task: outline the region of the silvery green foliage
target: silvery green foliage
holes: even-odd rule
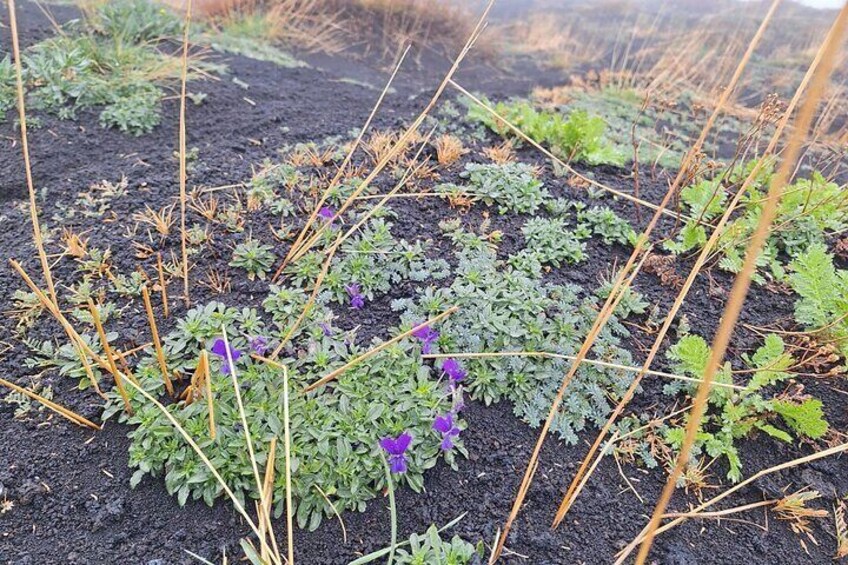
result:
[[[422,361],[418,344],[407,341],[389,347],[368,361],[342,373],[334,383],[307,394],[300,392],[307,385],[361,353],[340,330],[315,322],[332,316],[321,303],[296,337],[294,349],[279,359],[289,368],[293,487],[298,525],[314,530],[333,510],[317,487],[323,491],[338,510],[362,509],[384,489],[385,475],[378,444],[379,438],[409,430],[414,439],[408,454],[409,471],[397,479],[419,492],[423,487],[423,473],[442,456],[453,466],[456,452],[465,453],[460,437],[451,452],[440,451],[441,438],[431,427],[435,416],[451,410],[451,397]],[[246,355],[252,338],[269,333],[254,309],[237,310],[216,302],[189,311],[163,342],[169,368],[191,376],[201,351],[221,335],[221,326],[225,324],[232,349],[243,351],[235,367],[258,465],[264,468],[271,439],[284,440],[282,371]],[[223,492],[213,476],[160,411],[133,390],[128,390],[134,415],[124,415],[119,395],[111,391],[105,417],[120,413],[120,418],[132,425],[129,464],[136,470],[130,483],[137,485],[144,475],[164,476],[167,489],[183,503],[190,499],[201,499],[210,504]],[[168,404],[167,409],[195,439],[239,499],[258,498],[231,377],[221,372],[223,359],[213,354],[211,376],[217,434],[213,441],[209,432],[209,403],[202,393],[189,406],[181,402]],[[306,303],[305,293],[277,287],[265,304],[280,328],[289,327],[298,312],[292,305]],[[164,391],[155,356],[151,353],[135,371],[141,386],[157,397]],[[274,501],[278,517],[284,509],[284,458],[277,456]]]
[[[461,308],[439,325],[440,335],[435,347],[442,352],[501,352],[538,351],[566,355],[575,355],[597,313],[597,300],[593,298],[579,299],[579,287],[543,283],[540,271],[518,270],[498,259],[486,241],[467,232],[451,233],[454,242],[461,242],[457,254],[459,261],[454,282],[448,288],[429,288],[416,300],[405,299],[393,302],[394,309],[403,311],[402,318],[409,325],[456,305]],[[473,397],[491,403],[506,400],[512,402],[516,415],[535,428],[543,422],[570,364],[569,360],[522,356],[462,360],[469,374],[468,387]],[[611,410],[610,399],[619,397],[629,385],[631,376],[622,371],[584,364],[578,371],[552,427],[567,443],[577,442],[576,433],[589,424],[600,424]],[[619,344],[619,337],[627,335],[627,331],[615,316],[598,339],[589,357],[630,365],[631,357]],[[621,317],[629,316],[630,311],[618,311]]]
[[[499,213],[504,214],[508,212],[535,213],[549,196],[542,182],[536,178],[535,170],[530,166],[522,163],[494,164],[481,164],[471,163],[466,165],[462,176],[468,179],[468,185],[463,187],[447,184],[438,186],[437,190],[444,192],[465,192],[491,206],[497,203]]]
[[[348,297],[345,287],[353,283],[360,285],[362,294],[369,300],[388,292],[396,285],[407,280],[421,282],[429,279],[440,280],[449,275],[449,265],[442,259],[433,259],[426,256],[426,244],[419,241],[413,243],[395,238],[391,232],[392,224],[380,218],[370,220],[360,231],[341,245],[325,278],[322,286],[334,301],[345,302]],[[326,258],[325,252],[314,251],[306,254],[300,259],[286,268],[286,273],[294,284],[300,286],[311,285],[320,273]]]
[[[476,546],[455,535],[450,541],[443,540],[436,526],[432,525],[424,535],[411,534],[408,547],[398,548],[395,563],[402,565],[469,565],[476,562],[481,563],[484,556],[485,547],[481,541]]]
[[[264,280],[272,268],[275,260],[275,256],[271,246],[263,244],[258,240],[249,237],[246,241],[237,245],[234,251],[230,266],[242,268],[246,270],[249,279],[252,280],[257,277]]]

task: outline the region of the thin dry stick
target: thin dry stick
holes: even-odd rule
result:
[[[273,277],[272,281],[276,281],[303,241],[309,229],[316,219],[320,210],[333,190],[337,185],[348,166],[356,150],[360,145],[365,134],[379,109],[407,55],[411,45],[408,45],[403,52],[373,108],[355,141],[338,170],[311,213],[305,225],[294,242],[283,262]]]
[[[182,56],[180,106],[179,141],[179,177],[181,224],[181,244],[184,297],[186,306],[190,305],[188,259],[186,236],[186,183],[187,179],[186,156],[186,91],[188,60],[189,38],[189,31],[191,18],[192,0],[187,0],[184,27],[184,32]]]
[[[8,6],[13,52],[15,63],[17,98],[21,135],[21,144],[24,160],[26,180],[29,196],[30,215],[32,223],[34,240],[38,253],[43,273],[51,299],[58,306],[58,300],[50,269],[50,265],[44,247],[38,214],[36,197],[32,175],[28,141],[25,103],[22,73],[22,62],[19,44],[15,5],[15,0],[8,0]]]
[[[848,1],[836,18],[833,33],[827,35],[821,63],[812,80],[810,92],[800,110],[792,137],[789,141],[781,166],[770,184],[767,201],[763,207],[760,220],[748,246],[742,268],[736,278],[712,345],[711,354],[704,372],[704,381],[699,386],[686,427],[686,433],[675,463],[652,516],[645,536],[636,559],[638,565],[645,563],[653,541],[654,534],[659,525],[668,503],[676,487],[677,482],[688,462],[689,454],[700,426],[715,373],[723,360],[734,328],[750,286],[751,279],[756,269],[756,262],[767,238],[785,185],[799,155],[820,99],[831,73],[833,59],[841,44],[848,19]]]
[[[631,263],[630,261],[620,272],[607,299],[593,325],[590,329],[558,392],[551,405],[548,415],[535,445],[508,517],[492,551],[489,561],[490,565],[497,561],[503,551],[507,536],[525,498],[539,464],[539,455],[548,431],[564,397],[565,389],[586,357],[594,342],[604,325],[625,295],[625,292],[616,293],[616,289],[632,283],[648,255],[647,252],[638,265],[630,274],[629,280],[625,278]],[[640,242],[646,240],[643,234]],[[635,260],[635,252],[630,259]],[[658,211],[655,217],[659,216]]]
[[[263,535],[263,539],[267,537],[267,532],[271,531],[270,510],[273,497],[273,489],[275,466],[276,448],[277,438],[272,436],[269,447],[266,463],[263,487],[260,501],[257,505],[257,511],[260,522],[260,529]],[[270,560],[270,546],[262,545],[262,559],[266,561]],[[272,535],[271,536],[273,544],[275,541]]]
[[[581,174],[530,137],[483,101],[476,97],[452,79],[449,84],[484,110],[508,127],[517,135],[534,147],[559,166],[588,185],[596,187],[617,196],[674,218],[683,219],[694,219],[636,197],[625,192],[619,191]],[[708,224],[704,222],[698,222]]]
[[[123,383],[123,379],[115,363],[113,355],[96,306],[93,301],[89,298],[88,305],[90,313],[101,343],[106,360],[114,377],[116,385],[118,389],[125,406],[125,409],[128,414],[132,414],[132,410],[130,405],[128,396]]]
[[[394,338],[384,342],[379,345],[319,379],[305,388],[303,392],[309,392],[331,381],[349,369],[375,355],[384,349],[411,335],[415,332],[428,326],[436,323],[459,310],[459,306],[454,306],[423,323],[418,325],[407,331],[400,334]]]
[[[293,565],[293,521],[291,487],[291,444],[290,427],[289,404],[289,381],[288,368],[283,364],[271,359],[253,353],[251,357],[266,363],[275,368],[281,369],[283,373],[283,382],[284,386],[283,397],[284,419],[284,448],[286,472],[286,505],[287,523],[288,555],[289,563]],[[331,506],[335,512],[335,507],[330,503]],[[325,494],[321,491],[323,496],[327,499]],[[342,528],[344,531],[344,525],[342,521]]]
[[[564,395],[565,390],[576,372],[577,368],[593,345],[597,336],[611,316],[614,309],[608,307],[611,303],[620,301],[638,272],[637,268],[625,284],[625,274],[632,268],[648,241],[664,210],[689,173],[689,168],[700,151],[712,127],[734,90],[764,31],[762,25],[753,38],[737,67],[728,85],[723,92],[695,143],[686,154],[676,177],[642,235],[637,239],[633,252],[629,258],[596,320],[592,329],[587,336],[571,368],[566,375],[540,434],[506,524],[496,546],[491,555],[489,563],[494,563],[500,555],[512,524],[516,518],[533,478],[533,470],[538,466],[538,457],[554,416]],[[766,21],[772,16],[773,8],[766,17]],[[642,261],[647,258],[647,253]]]
[[[88,427],[100,431],[101,427],[85,418],[66,408],[29,390],[4,379],[0,378],[0,384],[41,403],[49,409],[57,413],[71,421],[79,425]]]
[[[262,490],[262,485],[254,452],[249,428],[241,397],[240,386],[237,379],[237,375],[234,363],[232,357],[232,352],[229,343],[226,327],[222,325],[221,329],[225,346],[226,358],[232,382],[234,388],[235,396],[246,441],[249,455],[256,482],[257,490],[257,494],[261,494]]]
[[[634,396],[643,376],[647,373],[661,346],[681,306],[701,269],[709,258],[711,251],[717,243],[724,227],[741,200],[758,175],[766,160],[760,159],[743,183],[726,209],[707,242],[702,249],[685,282],[668,313],[651,349],[647,356],[642,369],[608,419],[582,462],[569,487],[561,503],[553,522],[553,527],[557,527],[564,518],[577,496],[579,484],[591,461],[610,429]],[[764,157],[773,153],[785,128],[813,73],[818,64],[822,51],[820,50],[800,84],[782,117],[764,153]]]
[[[13,259],[8,261],[20,275],[30,289],[36,296],[40,303],[62,326],[71,341],[88,356],[92,357],[101,368],[107,371],[111,371],[109,364],[104,360],[95,352],[90,347],[73,328],[62,313],[55,305],[33,281],[20,264],[20,263]]]
[[[292,261],[304,255],[328,226],[338,219],[363,191],[367,189],[373,181],[382,171],[400,152],[404,150],[413,134],[417,132],[429,113],[438,102],[451,79],[458,69],[460,64],[471,49],[484,28],[487,17],[495,1],[489,0],[469,38],[431,99],[416,119],[375,167],[343,204],[333,217],[319,226],[311,238],[294,251],[290,251],[289,257]]]
[[[143,285],[142,290],[142,296],[151,330],[153,343],[160,369],[167,392],[172,398],[174,395],[174,390],[172,382],[169,376],[169,372],[160,340],[157,326],[147,287]]]
[[[157,253],[157,266],[158,276],[161,298],[163,305],[163,311],[165,318],[169,318],[169,306],[167,290],[167,286],[165,278],[161,253]]]
[[[211,386],[211,377],[209,369],[208,352],[204,349],[200,354],[200,356],[198,364],[202,366],[203,375],[208,406],[210,439],[215,440],[216,438],[216,429],[214,413],[214,399]]]
[[[738,491],[757,481],[767,475],[810,462],[848,451],[848,442],[807,456],[801,457],[760,471],[713,498],[703,503],[688,513],[689,515],[700,512],[714,505]],[[625,560],[645,538],[647,530],[647,524],[637,537],[620,552],[614,565],[621,565]],[[657,529],[656,534],[663,533],[686,521],[687,517],[679,517]]]
[[[271,359],[276,359],[283,348],[289,341],[291,337],[298,328],[314,304],[324,279],[328,271],[336,251],[341,238],[341,233],[337,238],[336,242],[332,247],[325,260],[321,271],[315,281],[312,292],[302,311],[289,330],[280,342],[271,355]]]
[[[538,357],[555,359],[576,360],[577,356],[538,351],[518,351],[512,352],[446,353],[421,355],[423,359],[452,358],[460,359],[465,358],[519,357]],[[582,363],[632,372],[642,372],[642,368],[598,360],[588,359],[583,359]],[[670,379],[696,383],[701,383],[700,379],[658,371],[649,370],[645,372],[652,375]],[[742,386],[724,383],[716,383],[716,386],[737,390],[746,390]]]

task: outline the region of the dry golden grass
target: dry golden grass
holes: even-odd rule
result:
[[[468,149],[465,148],[461,139],[455,136],[448,134],[444,134],[434,140],[433,144],[436,148],[438,164],[446,166],[452,164],[458,160],[464,155],[468,153]]]

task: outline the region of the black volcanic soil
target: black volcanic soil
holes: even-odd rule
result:
[[[224,500],[210,508],[194,501],[181,508],[159,480],[145,479],[136,489],[129,489],[126,428],[110,421],[100,433],[76,427],[46,413],[14,420],[12,406],[0,403],[0,500],[12,500],[15,507],[0,516],[0,563],[22,565],[131,563],[153,565],[194,563],[184,549],[219,563],[224,551],[232,562],[240,555],[237,541],[249,531]],[[231,73],[214,82],[191,84],[189,90],[209,93],[206,103],[188,110],[188,146],[199,148],[199,161],[190,177],[190,185],[219,186],[247,178],[253,166],[283,145],[345,134],[365,122],[379,91],[339,79],[353,79],[381,87],[386,75],[380,64],[357,59],[311,58],[316,68],[286,69],[240,57],[225,57]],[[549,439],[544,448],[534,484],[507,544],[504,563],[533,564],[607,563],[642,528],[663,485],[665,474],[623,467],[645,504],[629,491],[612,458],[604,459],[563,525],[556,532],[548,529],[557,504],[595,432],[589,429],[576,447]],[[113,202],[112,211],[124,218],[148,204],[155,209],[172,201],[176,191],[177,106],[167,100],[162,127],[139,139],[98,127],[96,113],[84,112],[76,123],[42,116],[43,126],[30,132],[34,179],[43,203],[41,215],[44,226],[58,231],[56,216],[73,207],[77,193],[96,181],[129,178],[130,194]],[[538,433],[516,419],[507,403],[488,407],[471,402],[465,414],[469,426],[463,436],[470,455],[456,472],[441,463],[425,474],[426,493],[398,492],[401,537],[468,513],[452,531],[475,543],[481,539],[490,544],[508,512]],[[750,522],[693,521],[657,538],[652,555],[656,563],[688,565],[699,563],[828,563],[834,552],[832,520],[814,520],[812,531],[820,545],[807,541],[808,554],[787,524],[757,511],[733,516]],[[364,513],[345,513],[346,544],[337,521],[327,519],[316,532],[296,531],[295,548],[299,563],[338,565],[389,543],[388,503],[375,499]],[[9,115],[0,128],[0,245],[2,256],[20,259],[31,273],[39,272],[25,205],[24,173],[16,133]],[[829,458],[770,476],[740,491],[727,506],[743,505],[808,485],[826,496],[819,506],[830,510],[833,498],[848,493],[848,458]],[[375,123],[380,129],[408,123],[426,101],[446,63],[437,62],[401,73]],[[711,337],[732,279],[716,271],[696,284],[684,308],[693,330]],[[553,84],[561,77],[524,70],[519,76],[472,61],[459,82],[497,97],[527,92],[532,83]],[[395,230],[406,237],[434,232],[439,219],[456,213],[440,200],[403,199],[392,207],[398,214]],[[67,222],[78,231],[87,230],[93,246],[112,249],[118,271],[127,273],[138,264],[116,224],[78,216]],[[741,443],[745,475],[814,451],[812,447],[759,438]],[[762,326],[791,318],[792,298],[757,287],[746,304],[742,321]],[[13,320],[5,316],[0,324],[0,375],[17,382],[28,384],[27,349],[13,334]],[[613,261],[626,259],[626,249],[598,249],[581,265],[554,270],[550,277],[592,288]],[[807,380],[805,389],[823,400],[829,421],[838,430],[848,429],[845,399],[832,381]],[[48,374],[58,402],[95,419],[99,397],[78,390],[71,380]],[[415,293],[415,285],[406,285],[377,300],[357,323],[373,324],[362,339],[391,325],[390,299]],[[49,23],[32,3],[19,6],[22,39],[27,44],[49,33]],[[651,275],[643,275],[636,287],[664,312],[676,295]],[[254,304],[265,286],[234,278],[232,292],[220,299],[234,305]],[[631,409],[639,411],[670,404],[658,381],[649,379]],[[521,244],[521,218],[493,216],[493,228],[504,230],[504,251]],[[0,264],[0,311],[11,309],[11,292],[24,286],[6,263]],[[633,189],[625,171],[601,169],[592,172],[602,181],[623,190]],[[555,194],[583,200],[587,197],[546,170],[543,178]],[[642,196],[657,202],[666,186],[664,177],[642,183]],[[58,329],[44,317],[30,333],[35,338],[60,337]],[[137,303],[122,316],[122,325],[146,328]],[[732,344],[734,354],[753,345],[756,335],[741,329]],[[53,270],[58,281],[70,280],[74,265],[65,258]],[[649,345],[650,336],[636,330],[628,347],[639,357],[640,346]],[[631,204],[604,200],[634,223],[638,223]],[[670,508],[681,511],[696,499],[677,493]],[[195,304],[213,298],[207,288],[192,289]],[[544,165],[530,150],[521,150],[521,158]],[[169,324],[182,312],[175,300]],[[719,464],[711,470],[720,478],[727,471]],[[63,18],[71,17],[70,9],[55,10]],[[234,76],[250,86],[247,90],[232,81]],[[222,257],[210,256],[204,260],[212,265]],[[685,276],[688,262],[677,266]],[[275,530],[284,538],[282,521]],[[480,219],[480,208],[469,213]]]

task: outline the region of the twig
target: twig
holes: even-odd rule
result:
[[[459,306],[454,306],[425,322],[416,326],[409,330],[379,345],[326,375],[308,386],[303,391],[309,392],[331,381],[349,369],[375,355],[384,349],[411,335],[415,332],[431,324],[435,324],[443,319],[459,310]]]
[[[179,141],[179,176],[181,227],[181,244],[184,297],[186,306],[190,305],[188,259],[186,236],[186,183],[187,179],[186,154],[186,91],[188,60],[189,33],[191,18],[192,0],[187,0],[185,17],[182,56],[180,106]]]
[[[158,330],[147,287],[143,285],[142,290],[142,296],[151,330],[153,343],[162,377],[168,394],[172,397],[174,396],[174,390],[172,382],[169,376],[169,372],[160,340]]]
[[[41,396],[36,393],[4,379],[0,378],[0,384],[39,402],[51,410],[57,413],[71,421],[79,425],[88,427],[100,431],[102,427],[94,423],[70,410],[65,408],[58,404]]]
[[[111,372],[114,376],[115,382],[125,406],[125,410],[129,414],[133,413],[130,405],[128,396],[123,383],[123,379],[115,363],[111,349],[96,306],[93,301],[89,298],[88,305],[97,333],[100,339],[102,348]]]

